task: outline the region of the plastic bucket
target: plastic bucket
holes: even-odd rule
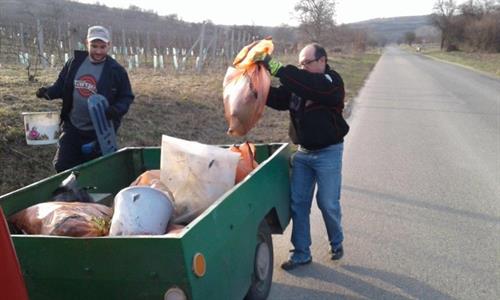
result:
[[[28,145],[44,145],[53,144],[57,143],[59,135],[59,128],[60,118],[58,112],[23,112],[22,114],[24,118],[24,125],[26,141]]]
[[[114,213],[111,222],[109,236],[134,235],[161,235],[166,233],[167,226],[174,211],[174,207],[172,201],[167,194],[155,188],[144,186],[132,186],[121,190],[115,197],[114,202]]]

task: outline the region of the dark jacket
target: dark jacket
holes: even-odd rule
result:
[[[127,112],[135,97],[132,91],[128,75],[124,68],[110,56],[107,56],[100,78],[97,84],[97,92],[106,98],[117,114],[113,121],[115,129],[119,127],[122,118]],[[50,99],[63,98],[63,103],[61,113],[61,121],[69,121],[69,117],[73,104],[74,79],[79,68],[88,55],[88,51],[75,51],[74,57],[68,60],[59,74],[58,78],[54,84],[48,88],[48,95]]]
[[[320,149],[334,144],[341,143],[350,128],[342,116],[345,95],[344,84],[341,76],[327,65],[325,74],[311,73],[291,65],[287,65],[279,70],[278,74],[281,84],[278,88],[271,87],[267,102],[268,106],[280,110],[289,110],[291,123],[289,135],[293,142],[302,146],[307,149],[312,150]]]

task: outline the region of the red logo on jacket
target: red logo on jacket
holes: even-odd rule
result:
[[[74,81],[74,87],[82,97],[88,97],[93,94],[98,92],[97,91],[97,83],[95,77],[91,75],[87,74],[82,76]]]

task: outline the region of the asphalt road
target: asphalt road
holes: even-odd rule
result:
[[[275,258],[274,279],[270,299],[500,299],[500,81],[464,68],[426,58],[420,55],[407,53],[395,48],[387,48],[355,101],[352,115],[349,120],[351,130],[345,141],[342,195],[345,257],[339,262],[331,261],[328,252],[328,244],[322,219],[315,203],[312,210],[313,263],[290,272],[282,271],[279,266],[288,256],[291,225],[283,236],[274,236]]]

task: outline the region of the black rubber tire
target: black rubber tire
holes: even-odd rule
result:
[[[273,260],[273,247],[271,231],[269,226],[265,220],[260,223],[257,235],[257,243],[255,248],[254,261],[254,271],[252,275],[252,282],[245,298],[245,300],[263,300],[268,298],[272,282],[273,268],[274,261]],[[264,269],[258,270],[259,268],[258,258],[259,252],[265,255]],[[259,278],[264,274],[265,274],[264,278]]]

